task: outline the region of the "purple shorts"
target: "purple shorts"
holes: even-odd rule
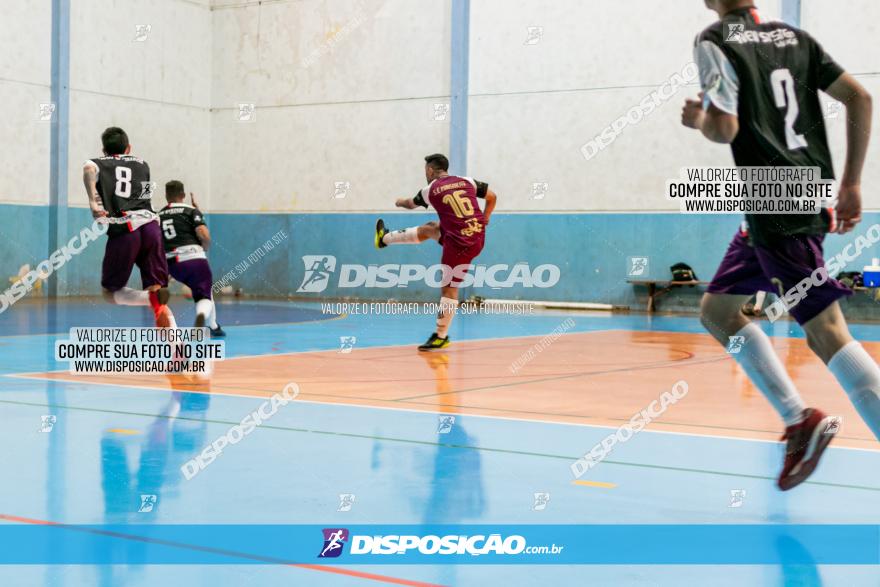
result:
[[[211,269],[207,260],[201,258],[182,261],[169,260],[168,265],[171,276],[191,289],[193,300],[197,302],[202,299],[212,299],[212,287],[213,281]]]
[[[102,267],[101,286],[108,291],[117,291],[126,286],[134,266],[137,265],[141,273],[142,285],[144,289],[154,285],[167,286],[168,280],[168,270],[161,232],[158,222],[149,222],[132,232],[126,232],[108,237]]]
[[[748,237],[741,232],[737,232],[707,290],[711,294],[751,295],[762,289],[781,296],[805,279],[809,279],[816,269],[825,265],[822,247],[824,235],[792,235],[779,238],[779,242],[773,247],[751,246],[748,241]],[[854,292],[830,277],[821,285],[811,284],[805,295],[790,309],[790,313],[801,326],[818,315],[837,300]]]

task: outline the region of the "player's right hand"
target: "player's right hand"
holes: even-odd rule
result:
[[[860,185],[848,185],[842,184],[839,189],[838,195],[838,199],[835,209],[837,220],[837,227],[835,232],[839,234],[844,234],[852,231],[861,220],[861,192]]]
[[[705,115],[702,103],[702,93],[700,99],[694,100],[690,99],[686,99],[682,109],[681,120],[682,124],[687,127],[699,130],[702,126]]]

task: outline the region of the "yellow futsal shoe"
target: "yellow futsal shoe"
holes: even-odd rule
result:
[[[426,342],[418,347],[418,351],[432,351],[444,349],[450,345],[450,341],[448,336],[444,338],[439,337],[435,331]]]
[[[374,240],[374,246],[378,249],[384,248],[388,245],[383,242],[383,237],[389,232],[385,227],[383,219],[379,219],[377,222],[375,231]]]

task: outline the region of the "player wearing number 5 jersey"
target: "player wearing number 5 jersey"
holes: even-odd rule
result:
[[[151,206],[152,193],[149,166],[144,160],[130,155],[131,148],[127,134],[120,127],[106,128],[102,136],[104,156],[86,161],[83,170],[83,180],[93,217],[97,219],[103,218],[110,224],[102,267],[101,283],[105,298],[110,302],[122,305],[151,306],[158,327],[175,327],[173,315],[168,307],[168,271],[158,219]],[[139,267],[144,290],[136,290],[126,287],[134,265]]]
[[[706,5],[717,12],[721,19],[698,35],[694,49],[702,90],[701,100],[686,100],[682,115],[683,125],[699,130],[710,141],[730,144],[737,166],[818,167],[826,180],[834,178],[819,94],[821,90],[844,104],[847,124],[847,154],[836,207],[836,224],[829,210],[820,214],[746,215],[748,230],[736,233],[703,299],[700,312],[704,326],[723,346],[735,341],[738,352],[732,355],[777,411],[786,424],[787,450],[777,485],[785,491],[808,479],[840,424],[817,409],[807,407],[762,329],[747,319],[739,309],[758,289],[782,294],[810,284],[802,298],[791,307],[791,314],[806,332],[808,345],[827,365],[872,431],[880,440],[880,368],[849,332],[837,300],[851,292],[826,273],[822,244],[827,231],[850,232],[861,219],[860,180],[870,134],[872,98],[855,79],[844,71],[808,33],[778,21],[763,21],[750,0],[705,0]]]
[[[205,223],[203,214],[196,204],[194,196],[190,194],[192,205],[184,203],[186,193],[183,183],[177,180],[170,180],[165,187],[165,196],[168,204],[159,211],[160,221],[169,271],[172,277],[190,288],[196,307],[195,327],[210,327],[212,337],[223,337],[225,333],[216,321],[216,308],[212,298],[212,272],[207,259],[206,251],[211,243],[210,233]]]
[[[433,206],[439,217],[439,223],[430,222],[420,226],[394,231],[386,230],[383,220],[379,219],[376,227],[375,244],[378,249],[394,244],[418,244],[429,239],[436,240],[443,248],[441,263],[444,272],[441,289],[440,311],[437,319],[436,330],[426,342],[419,347],[419,351],[430,351],[445,348],[450,344],[448,331],[458,304],[458,288],[473,261],[483,249],[485,238],[485,231],[496,203],[496,194],[489,189],[486,183],[476,181],[468,177],[448,175],[449,161],[442,153],[426,156],[425,174],[428,184],[412,198],[397,199],[396,206],[408,209]],[[481,211],[478,199],[485,199],[486,205]]]

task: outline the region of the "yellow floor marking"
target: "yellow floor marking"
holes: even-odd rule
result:
[[[607,488],[616,488],[617,484],[613,483],[593,481],[589,481],[573,480],[572,484],[585,486]]]

